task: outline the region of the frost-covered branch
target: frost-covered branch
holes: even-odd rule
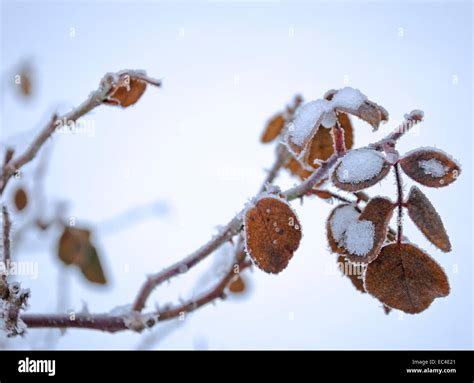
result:
[[[28,314],[22,315],[23,322],[30,328],[71,328],[90,329],[104,331],[113,333],[126,330],[141,331],[146,328],[151,328],[158,322],[166,321],[180,317],[183,318],[187,314],[218,299],[225,299],[225,295],[224,291],[236,274],[236,270],[240,272],[250,266],[251,262],[245,260],[245,253],[241,252],[225,275],[217,282],[215,286],[195,299],[184,302],[177,306],[168,308],[152,313],[141,314],[135,311],[131,311],[124,314],[103,313],[99,314],[79,313],[73,316],[69,314]]]
[[[105,103],[119,105],[125,107],[130,105],[137,101],[143,92],[147,83],[157,86],[161,85],[160,81],[148,77],[144,71],[129,70],[125,70],[115,73],[108,73],[103,77],[97,90],[93,91],[85,101],[77,107],[65,114],[60,116],[54,115],[45,127],[44,127],[23,154],[11,159],[4,164],[0,184],[0,195],[2,194],[12,176],[25,165],[34,159],[41,148],[58,127],[63,126],[69,126],[101,104]],[[127,99],[127,105],[123,103],[124,98],[116,95],[122,88],[127,88],[128,96],[137,97],[134,101],[130,103],[130,99]],[[136,91],[135,81],[143,85],[143,90]],[[133,93],[141,91],[140,95]]]
[[[164,282],[178,275],[185,273],[208,256],[223,244],[230,240],[243,229],[243,209],[223,227],[219,233],[198,249],[182,260],[159,272],[148,277],[140,289],[132,307],[132,312],[138,313],[144,309],[147,300],[154,289]],[[24,314],[21,319],[31,328],[49,327],[58,328],[86,328],[114,332],[129,329],[123,322],[123,317],[111,314],[77,314],[73,322],[67,314]],[[193,300],[155,314],[159,315],[158,321],[175,318],[182,313],[190,312],[222,296],[223,291],[234,274],[231,269],[217,286],[197,299]],[[303,197],[312,191],[315,185],[327,176],[343,153],[334,153],[329,159],[320,163],[320,167],[302,183],[281,193],[289,201]],[[274,179],[278,171],[285,163],[284,156],[277,156],[277,160],[270,173],[272,177],[266,179],[265,183]],[[241,265],[246,267],[251,264],[242,260]]]
[[[286,141],[278,144],[275,160],[253,202],[272,207],[260,211],[254,206],[250,209],[246,206],[206,243],[183,259],[155,274],[148,276],[140,288],[133,303],[120,312],[93,314],[84,312],[76,314],[18,314],[25,304],[17,305],[17,312],[8,308],[15,325],[23,323],[32,328],[84,328],[113,332],[125,330],[141,331],[154,326],[158,322],[180,317],[225,296],[225,290],[235,275],[251,265],[243,248],[244,237],[251,257],[255,260],[255,255],[248,248],[249,209],[253,211],[253,224],[257,225],[263,211],[278,220],[280,211],[285,224],[291,211],[287,202],[313,194],[325,199],[335,198],[357,210],[355,214],[363,220],[351,226],[352,237],[348,236],[345,244],[358,255],[374,261],[386,239],[393,241],[395,232],[387,226],[395,205],[388,199],[378,198],[370,199],[362,190],[383,178],[390,167],[394,167],[397,178],[398,194],[397,205],[401,213],[403,199],[402,186],[398,169],[399,156],[395,148],[396,141],[414,125],[422,120],[423,112],[416,110],[406,115],[404,122],[385,138],[361,150],[348,152],[352,145],[352,126],[345,113],[357,116],[368,122],[376,129],[381,122],[388,120],[388,113],[380,106],[370,101],[361,92],[348,88],[327,93],[324,100],[308,103],[295,116],[296,104],[284,117],[280,114],[273,119],[263,141],[268,142],[271,137],[286,135]],[[54,117],[51,121],[23,154],[5,162],[0,183],[0,193],[4,190],[8,181],[22,166],[31,161],[56,128],[58,121],[74,121],[102,103],[126,107],[135,103],[144,91],[147,83],[159,86],[160,82],[148,78],[144,73],[135,71],[124,71],[106,75],[99,88],[80,106],[62,117]],[[179,304],[150,312],[143,312],[152,293],[162,283],[187,272],[236,235],[239,235],[233,263],[226,273],[211,289],[199,296]],[[275,273],[281,271],[279,261],[285,267],[300,242],[299,223],[295,224],[293,218],[290,230],[285,227],[294,237],[279,237],[278,241],[264,233],[273,248],[282,252],[279,260],[272,259],[260,267]],[[283,192],[278,188],[269,188],[283,166],[288,166],[291,160],[299,162],[303,182]],[[349,199],[331,191],[317,188],[327,180],[333,168],[333,183],[342,190],[352,192],[357,199],[354,204]],[[376,237],[367,238],[378,244],[369,248],[363,240],[368,236],[359,229],[368,223]],[[370,215],[376,204],[378,209],[387,207],[386,220],[375,221],[377,214]],[[311,145],[318,136],[326,145],[330,134],[332,144],[323,148]],[[446,171],[430,161],[429,172]],[[281,222],[274,221],[275,232],[283,233]],[[401,224],[399,219],[398,237],[401,244]],[[364,211],[357,205],[361,201],[366,202]],[[265,255],[276,253],[263,248]],[[343,177],[334,181],[335,174]],[[260,243],[253,247],[258,252]],[[377,226],[367,220],[373,219]],[[376,151],[385,151],[385,156]],[[324,153],[316,151],[325,149]],[[358,174],[364,171],[369,174]]]
[[[2,232],[3,250],[3,261],[7,270],[9,268],[11,260],[10,236],[11,232],[11,223],[10,216],[8,210],[6,206],[2,206],[2,212],[3,228]]]

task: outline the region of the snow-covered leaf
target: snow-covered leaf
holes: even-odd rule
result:
[[[331,91],[326,93],[323,99],[319,99],[305,104],[298,108],[294,119],[289,125],[288,146],[298,159],[307,157],[306,153],[311,143],[319,128],[332,128],[336,122],[337,114],[342,112],[352,114],[370,123],[376,130],[381,122],[388,120],[388,113],[380,106],[368,100],[366,96],[356,89],[346,87],[336,91]]]
[[[328,218],[326,226],[328,242],[330,247],[333,252],[341,254],[346,254],[347,252],[343,246],[345,233],[347,229],[352,223],[356,222],[360,214],[360,213],[353,204],[340,204],[332,210]]]
[[[413,186],[410,191],[407,202],[408,213],[410,217],[416,225],[422,232],[428,240],[443,251],[447,252],[451,251],[451,244],[441,219],[436,210],[424,193],[417,187]]]
[[[450,290],[447,277],[442,268],[428,255],[417,247],[407,243],[398,244],[394,243],[383,247],[377,259],[368,265],[365,277],[365,289],[387,306],[398,309],[411,314],[422,312],[429,307],[435,298],[448,296]]]
[[[309,102],[299,107],[293,120],[290,124],[289,127],[288,143],[291,150],[298,156],[308,145],[310,141],[317,131],[319,126],[323,120],[326,113],[331,111],[331,103],[326,100],[319,99],[314,101]]]
[[[301,226],[297,217],[286,201],[277,197],[269,196],[263,196],[256,201],[253,206],[246,210],[244,218],[245,239],[246,251],[258,267],[268,273],[278,273],[285,269],[294,252],[298,248],[302,235],[301,230]]]
[[[375,150],[367,148],[359,148],[361,149],[352,150],[348,152],[340,159],[335,168],[332,175],[332,180],[335,186],[343,190],[353,192],[367,188],[375,184],[384,178],[390,170],[390,165],[385,159],[383,154]]]
[[[367,204],[362,212],[359,216],[357,221],[350,224],[346,231],[344,241],[344,246],[347,250],[346,257],[353,262],[371,263],[378,255],[382,246],[386,240],[388,225],[393,213],[394,205],[389,199],[381,197],[373,197]]]
[[[342,111],[356,116],[367,122],[376,130],[382,121],[388,121],[388,113],[384,108],[373,102],[367,99],[367,97],[357,89],[349,88],[348,86],[337,91],[333,91],[332,93],[327,93],[326,97],[331,99],[333,108],[339,111]]]
[[[447,154],[435,148],[422,148],[406,154],[399,162],[403,170],[409,177],[423,185],[430,187],[443,187],[449,185],[457,179],[461,170],[459,165]]]

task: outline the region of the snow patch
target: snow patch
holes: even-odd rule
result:
[[[358,218],[360,214],[355,208],[354,205],[344,205],[344,206],[337,208],[334,213],[330,222],[331,231],[334,239],[338,244],[342,241],[344,234],[351,223],[355,222]]]
[[[312,132],[318,121],[322,118],[323,114],[331,110],[331,103],[326,100],[315,100],[317,101],[312,101],[301,106],[297,109],[296,115],[292,123],[292,127],[288,130],[293,143],[299,146],[303,145],[308,137]]]
[[[337,92],[333,97],[332,101],[332,108],[341,108],[346,109],[357,110],[364,102],[368,100],[368,99],[363,93],[356,89],[349,87],[344,87]]]
[[[419,166],[424,170],[425,174],[433,176],[438,178],[442,177],[446,175],[448,169],[439,161],[435,159],[429,159],[431,160],[419,161]]]
[[[349,225],[345,233],[345,246],[348,251],[352,254],[359,256],[364,256],[372,249],[374,244],[375,230],[374,225],[372,222],[365,220],[362,221],[354,222]]]
[[[350,151],[340,160],[340,165],[338,166],[336,175],[339,181],[346,183],[359,183],[371,179],[379,174],[382,170],[385,160],[384,156],[379,152],[371,149],[364,148]]]

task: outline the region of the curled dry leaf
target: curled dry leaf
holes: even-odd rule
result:
[[[266,127],[261,137],[261,142],[266,143],[273,141],[280,134],[284,127],[286,121],[285,120],[284,116],[282,114],[278,114],[275,116],[268,122]]]
[[[286,201],[276,197],[270,196],[264,196],[257,200],[254,205],[246,210],[244,218],[245,238],[246,251],[258,267],[268,273],[278,273],[285,269],[299,245],[302,236],[300,223],[295,214]]]
[[[113,75],[114,85],[107,98],[104,103],[111,105],[116,105],[125,108],[134,104],[139,100],[145,91],[148,83],[155,86],[160,86],[161,84],[159,81],[150,79],[146,76],[145,72],[139,71],[123,71]]]
[[[338,162],[332,174],[332,180],[335,186],[346,191],[353,192],[361,190],[372,186],[383,179],[388,173],[390,169],[390,165],[385,159],[383,154],[375,150],[367,148],[359,148],[361,149],[352,150],[346,153]]]
[[[408,243],[397,244],[393,243],[382,248],[380,254],[376,260],[368,265],[365,278],[365,287],[367,291],[389,307],[398,309],[411,314],[422,312],[429,307],[435,298],[448,296],[450,290],[448,279],[442,268],[428,255],[418,248]]]
[[[58,256],[61,261],[67,265],[75,265],[79,267],[86,278],[91,282],[101,284],[107,283],[97,251],[94,245],[91,243],[89,230],[75,227],[65,227],[59,240],[58,249]]]
[[[343,275],[347,276],[351,281],[354,287],[359,291],[363,293],[366,293],[364,286],[363,277],[365,270],[366,266],[362,264],[358,263],[353,263],[346,259],[344,256],[340,255],[337,260],[340,269]]]
[[[404,172],[415,181],[423,185],[430,187],[443,187],[448,185],[456,180],[460,173],[460,168],[458,164],[446,154],[436,149],[420,149],[405,155],[399,162]]]
[[[27,207],[28,203],[28,196],[26,192],[23,188],[20,187],[15,191],[14,196],[14,204],[15,206],[18,211],[22,211]]]
[[[287,121],[291,119],[296,110],[301,104],[303,101],[302,95],[296,95],[293,100],[291,104],[286,107],[286,112],[279,113],[272,117],[267,124],[261,137],[261,142],[266,143],[270,142],[280,135],[284,128]]]
[[[372,126],[374,130],[377,130],[382,122],[388,121],[388,112],[384,108],[377,104],[369,100],[365,100],[357,109],[348,108],[343,106],[336,109],[352,114],[356,116],[367,122]]]
[[[388,121],[388,112],[382,107],[374,102],[368,100],[366,96],[356,89],[346,87],[337,91],[333,89],[325,94],[325,98],[332,101],[333,106],[335,110],[345,112],[356,116],[367,122],[372,126],[374,130],[377,130],[381,122],[384,122]]]
[[[387,237],[388,225],[393,213],[394,205],[389,199],[381,197],[375,197],[369,201],[362,212],[359,216],[356,222],[352,222],[346,230],[344,241],[344,246],[347,250],[346,256],[350,261],[355,262],[369,263],[376,259]]]
[[[443,224],[442,220],[429,200],[421,190],[417,187],[413,186],[410,191],[407,202],[408,214],[415,224],[420,229],[427,239],[440,249],[445,252],[451,251],[451,244]]]

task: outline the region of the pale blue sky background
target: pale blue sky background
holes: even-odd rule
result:
[[[33,238],[16,249],[16,257],[40,262],[38,280],[23,280],[32,290],[31,311],[51,311],[57,308],[58,279],[66,296],[61,309],[78,309],[87,301],[90,311],[105,311],[132,300],[145,274],[161,269],[201,245],[253,195],[273,157],[273,148],[257,142],[265,121],[299,92],[308,100],[321,97],[326,90],[347,85],[356,87],[389,110],[392,123],[374,134],[366,124],[356,121],[356,145],[363,145],[383,137],[410,109],[423,109],[427,118],[421,127],[400,141],[400,153],[421,146],[437,146],[454,155],[464,166],[460,179],[448,189],[423,189],[441,214],[454,246],[450,255],[439,252],[407,221],[406,232],[410,239],[428,252],[446,269],[453,290],[448,298],[437,299],[429,309],[416,317],[395,312],[386,317],[377,299],[356,292],[348,280],[329,270],[337,258],[327,251],[324,221],[332,207],[319,200],[306,200],[304,206],[294,205],[302,222],[304,238],[288,269],[276,277],[255,270],[247,276],[252,279],[250,294],[243,299],[219,302],[187,317],[182,326],[168,334],[169,324],[158,326],[150,335],[164,338],[158,344],[132,333],[113,335],[73,330],[60,337],[55,332],[31,331],[25,340],[3,343],[3,347],[112,348],[226,348],[392,349],[473,348],[472,214],[472,3],[404,2],[198,2],[23,2],[1,1],[1,60],[2,90],[0,140],[24,147],[54,111],[64,112],[79,103],[94,89],[105,72],[129,68],[145,68],[150,75],[163,79],[163,89],[149,89],[137,105],[126,110],[103,106],[85,118],[95,136],[58,134],[49,146],[51,157],[45,184],[49,202],[70,201],[68,213],[82,223],[98,227],[97,243],[104,256],[111,285],[106,288],[89,287],[75,270],[65,271],[54,257],[54,232],[48,241]],[[145,220],[115,234],[100,233],[100,223],[134,206],[158,200],[168,205],[169,213]],[[32,102],[20,101],[12,91],[10,82],[19,62],[32,59],[39,82]],[[158,290],[151,301],[162,303],[189,296],[205,264],[188,279],[182,277]],[[383,183],[370,189],[369,193],[394,196],[393,180],[389,176]],[[296,181],[285,175],[277,181],[284,188]]]

